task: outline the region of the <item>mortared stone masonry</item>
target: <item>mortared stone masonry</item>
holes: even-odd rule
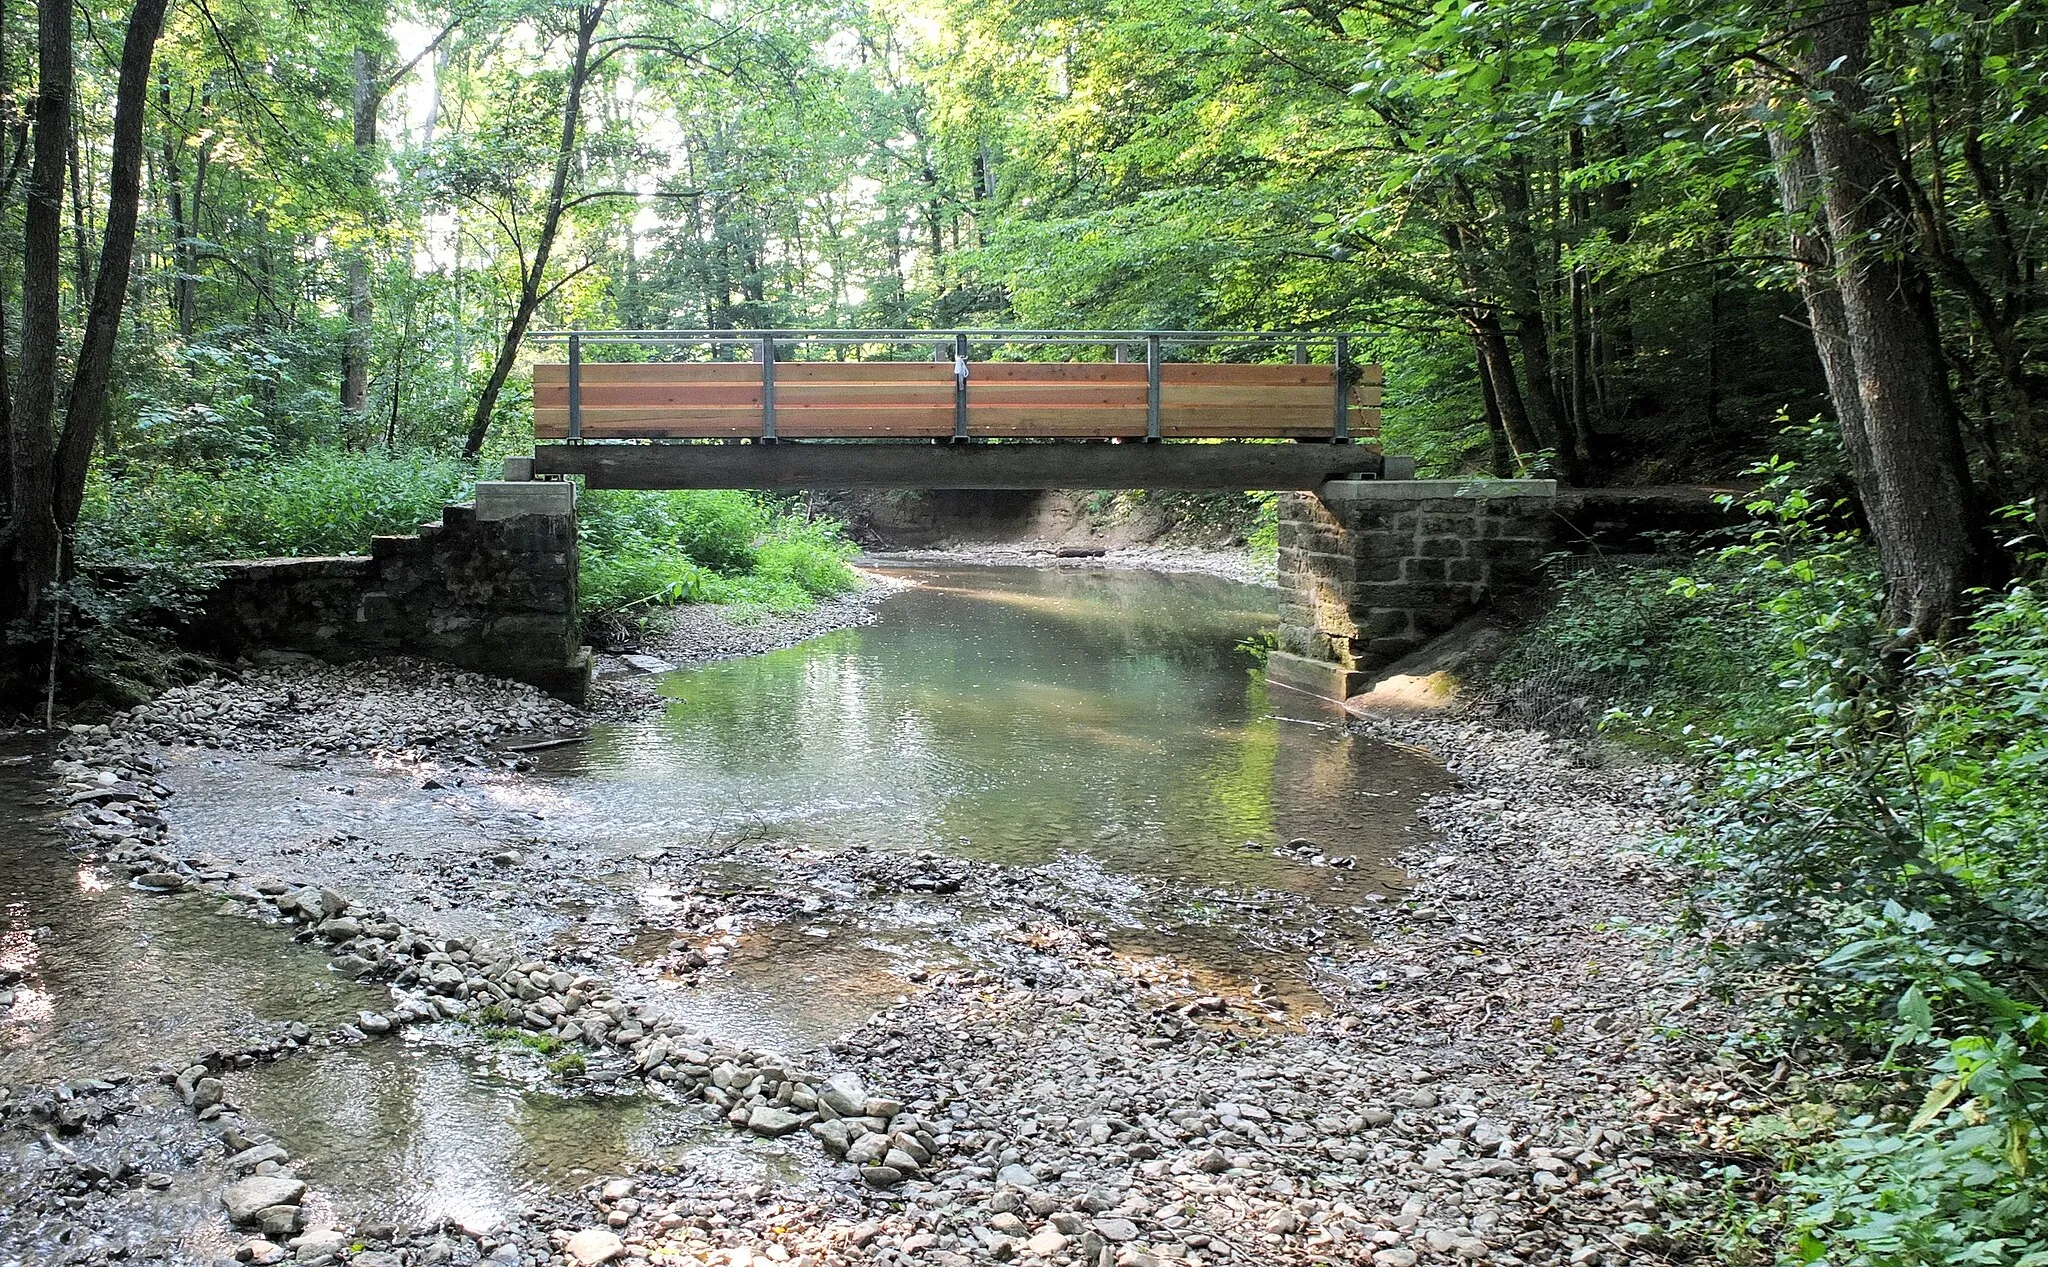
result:
[[[1280,600],[1279,649],[1270,657],[1270,677],[1279,683],[1337,700],[1363,692],[1382,671],[1490,603],[1538,585],[1543,558],[1555,548],[1558,486],[1551,480],[1382,480],[1331,480],[1314,493],[1282,493],[1278,524]]]
[[[582,703],[590,682],[591,654],[582,644],[578,613],[578,557],[574,485],[566,482],[480,482],[474,503],[447,506],[439,522],[423,524],[415,535],[375,537],[370,555],[233,561],[215,565],[218,579],[191,633],[203,645],[230,655],[257,648],[288,649],[336,662],[395,653],[440,661],[462,668],[523,681],[571,702]]]

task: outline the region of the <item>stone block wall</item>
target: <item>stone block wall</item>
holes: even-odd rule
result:
[[[1279,517],[1280,645],[1272,666],[1276,680],[1340,699],[1365,688],[1375,673],[1424,645],[1491,601],[1537,585],[1542,558],[1554,548],[1556,483],[1545,480],[1359,480],[1329,482],[1317,493],[1283,494]]]
[[[191,630],[195,641],[229,655],[261,648],[289,650],[338,661],[390,654],[417,656],[531,684],[578,704],[587,694],[592,657],[582,644],[578,614],[578,557],[573,484],[479,484],[477,503],[447,506],[439,522],[422,525],[417,535],[374,538],[369,556],[262,559],[217,564],[219,579]]]

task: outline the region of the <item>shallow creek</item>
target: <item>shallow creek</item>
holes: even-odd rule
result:
[[[1419,842],[1412,806],[1445,776],[1425,757],[1356,737],[1313,701],[1270,694],[1246,643],[1271,629],[1271,592],[1208,578],[1126,572],[967,568],[903,570],[916,586],[884,602],[878,621],[766,655],[677,671],[660,680],[661,708],[540,754],[527,774],[452,766],[433,775],[385,758],[177,750],[164,776],[180,847],[247,873],[307,876],[450,934],[587,961],[602,971],[638,976],[667,1010],[716,1034],[793,1053],[820,1048],[931,971],[975,964],[1006,924],[1002,902],[950,900],[945,891],[876,893],[828,864],[799,875],[778,861],[921,852],[1014,868],[1019,888],[1052,881],[1111,925],[1114,945],[1133,956],[1171,956],[1199,982],[1261,981],[1298,1012],[1316,1002],[1301,956],[1255,934],[1262,892],[1340,920],[1400,884],[1386,860]],[[489,1222],[590,1177],[666,1162],[783,1180],[823,1162],[812,1147],[746,1140],[649,1095],[566,1094],[549,1080],[541,1057],[447,1024],[410,1028],[403,1038],[306,1053],[235,1074],[229,1094],[307,1163],[316,1195],[340,1216]],[[52,811],[25,807],[37,786],[18,768],[0,786],[0,965],[26,974],[0,1024],[0,1082],[23,1084],[176,1064],[242,1030],[292,1020],[330,1026],[376,1000],[278,931],[214,913],[219,899],[144,895],[76,865],[35,826]],[[680,981],[659,962],[680,943],[672,916],[705,891],[758,896],[752,917],[729,919],[711,966]],[[17,1252],[0,1208],[0,1264]]]

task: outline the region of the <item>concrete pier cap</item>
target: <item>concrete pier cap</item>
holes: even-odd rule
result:
[[[1558,486],[1554,480],[1437,479],[1350,479],[1325,482],[1315,493],[1283,494],[1279,509],[1279,578],[1281,586],[1279,646],[1268,661],[1270,681],[1338,701],[1365,692],[1382,671],[1493,602],[1539,584],[1542,560],[1554,547]]]
[[[475,487],[474,503],[477,520],[488,522],[504,521],[527,515],[573,516],[576,508],[577,485],[570,481],[507,481],[479,481]]]

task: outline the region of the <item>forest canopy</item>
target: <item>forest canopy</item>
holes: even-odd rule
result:
[[[1522,0],[1461,4],[1094,0],[474,3],[200,0],[113,6],[54,2],[0,7],[0,267],[15,614],[34,608],[46,482],[60,535],[84,505],[83,484],[157,469],[222,470],[321,449],[497,453],[526,443],[525,332],[541,327],[1032,326],[1363,330],[1388,373],[1387,442],[1437,473],[1551,474],[1587,484],[1725,479],[1786,444],[1784,425],[1833,415],[1845,440],[1799,455],[1856,481],[1891,575],[1936,572],[1894,615],[1924,627],[1985,574],[1985,509],[2033,498],[2044,478],[2038,430],[2043,16],[2027,3],[1765,5],[1714,0]],[[1929,498],[1954,508],[1921,525]]]

